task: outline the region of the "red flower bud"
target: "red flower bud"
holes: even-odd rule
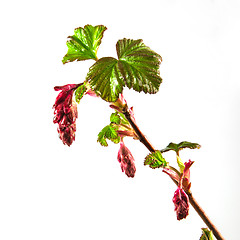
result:
[[[57,97],[54,106],[53,104],[54,112],[54,118],[53,122],[58,124],[58,129],[59,136],[63,143],[63,144],[67,144],[69,147],[75,139],[76,123],[76,118],[78,117],[77,110],[77,106],[75,102],[73,101],[72,97],[75,90],[78,86],[79,85],[73,84],[67,84],[69,85],[59,86],[53,88],[57,91],[61,90]]]
[[[162,171],[169,175],[169,176],[177,182],[179,183],[177,184],[187,191],[190,190],[191,186],[190,177],[190,168],[194,162],[194,161],[189,160],[189,161],[184,163],[185,167],[183,171],[182,177],[181,178],[176,172],[171,169],[167,168],[164,168]]]
[[[134,163],[134,159],[130,151],[125,145],[123,141],[121,141],[120,144],[120,148],[118,152],[118,156],[117,158],[120,163],[122,171],[123,172],[129,177],[133,177],[135,176],[136,168]]]
[[[189,199],[187,195],[182,188],[178,187],[174,194],[173,200],[174,206],[175,204],[175,209],[177,216],[177,220],[180,220],[187,217],[189,212]]]
[[[180,175],[175,171],[171,169],[165,168],[164,167],[163,172],[167,173],[170,177],[178,183],[178,187],[174,194],[173,201],[173,202],[175,206],[175,210],[177,215],[177,219],[180,220],[187,217],[188,216],[189,208],[189,199],[185,191],[189,191],[190,187],[191,187],[190,176],[190,168],[193,163],[193,161],[189,160],[189,161],[184,163],[185,167],[182,174]]]
[[[184,163],[185,167],[183,171],[183,178],[182,183],[183,187],[185,190],[189,190],[191,186],[190,177],[190,168],[194,162],[194,161],[189,160],[189,161]]]

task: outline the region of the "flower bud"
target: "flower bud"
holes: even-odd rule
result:
[[[189,160],[189,161],[184,163],[185,167],[183,171],[183,178],[182,183],[183,187],[185,190],[189,190],[191,186],[190,177],[190,168],[194,162],[194,161]]]
[[[123,141],[121,141],[120,144],[120,149],[119,149],[117,158],[121,166],[122,172],[126,172],[125,173],[128,177],[132,177],[132,179],[135,175],[136,169],[134,162],[134,159],[130,151],[125,145]]]
[[[174,194],[173,200],[174,206],[175,204],[175,209],[177,216],[177,220],[180,220],[187,217],[189,212],[189,199],[187,195],[182,188],[178,187]]]
[[[76,125],[76,119],[78,116],[77,110],[77,106],[75,102],[72,98],[74,92],[78,85],[74,84],[69,84],[59,87],[60,86],[53,88],[57,91],[61,90],[57,97],[54,105],[53,106],[54,110],[54,114],[55,114],[53,122],[58,124],[58,128],[57,130],[59,134],[59,138],[62,140],[63,144],[67,144],[69,147],[75,139]]]

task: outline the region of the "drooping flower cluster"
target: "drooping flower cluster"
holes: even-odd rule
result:
[[[177,219],[180,220],[187,217],[189,213],[189,200],[188,196],[185,191],[189,191],[191,186],[190,177],[190,168],[191,166],[194,162],[190,160],[189,161],[184,163],[185,167],[182,174],[179,176],[176,172],[171,169],[166,168],[162,170],[164,171],[163,172],[167,173],[171,178],[178,182],[178,187],[174,194],[173,201],[175,208]]]
[[[120,143],[120,149],[119,149],[117,158],[121,166],[122,172],[125,172],[126,175],[133,178],[135,175],[136,169],[133,156],[132,155],[130,151],[125,145],[123,141],[123,138],[128,136],[129,137],[133,137],[134,139],[138,139],[138,137],[134,130],[130,124],[125,122],[124,124],[118,124],[118,126],[117,133],[121,140]],[[118,95],[120,96],[119,97],[116,102],[111,102],[109,106],[114,109],[120,113],[124,114],[128,112],[129,115],[133,122],[135,122],[134,111],[133,113],[133,108],[128,108],[127,102],[124,97],[122,93]]]
[[[117,158],[121,166],[122,172],[126,172],[125,173],[128,177],[132,177],[132,179],[135,175],[136,169],[133,156],[132,155],[130,151],[125,145],[123,141],[121,141],[120,144],[120,149],[119,149]]]
[[[79,85],[75,84],[66,84],[68,85],[61,86],[57,86],[53,89],[56,91],[61,91],[58,95],[56,99],[54,106],[53,104],[54,112],[54,118],[53,122],[58,124],[58,128],[59,138],[62,140],[63,144],[67,144],[69,147],[75,139],[76,125],[76,119],[78,116],[77,110],[77,106],[74,100],[73,99],[73,94],[76,89]]]
[[[182,188],[178,187],[174,194],[173,201],[173,202],[175,206],[176,216],[177,214],[177,220],[182,220],[180,219],[186,218],[189,212],[189,200],[187,195]]]

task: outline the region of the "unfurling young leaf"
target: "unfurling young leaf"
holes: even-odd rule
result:
[[[115,143],[119,143],[120,141],[120,137],[118,135],[117,131],[117,127],[114,126],[110,124],[111,125],[108,125],[103,128],[98,135],[98,139],[97,141],[103,146],[108,146],[108,144],[106,140],[106,139],[110,140]]]
[[[86,79],[90,82],[91,87],[96,93],[100,95],[103,100],[110,102],[114,102],[118,99],[119,95],[123,91],[123,87],[126,86],[129,88],[133,88],[134,90],[139,92],[143,91],[146,93],[156,93],[159,89],[159,87],[162,81],[159,70],[159,66],[161,62],[161,56],[154,52],[149,47],[145,46],[142,40],[137,40],[127,39],[123,39],[118,41],[116,47],[117,52],[118,56],[118,60],[114,58],[110,57],[105,57],[98,60],[90,69]]]
[[[85,83],[85,82],[82,84],[76,89],[75,94],[75,99],[78,104],[82,98],[84,95],[84,94],[87,90]]]
[[[172,143],[172,142],[165,148],[161,150],[162,153],[165,152],[172,150],[176,152],[178,154],[180,150],[185,149],[183,148],[197,149],[195,148],[199,149],[201,146],[199,144],[195,143],[187,142],[188,141],[184,141],[182,142],[178,143],[180,144]]]
[[[183,162],[180,157],[180,156],[177,155],[177,163],[179,167],[181,173],[183,173],[183,172],[185,168],[185,166]]]
[[[129,125],[129,123],[124,114],[120,112],[118,112],[119,115],[121,120],[121,124],[125,125]]]
[[[202,228],[202,234],[200,238],[200,240],[214,240],[212,231],[210,231],[206,228]]]
[[[166,161],[163,157],[160,151],[158,150],[146,156],[144,163],[144,165],[149,165],[149,167],[154,169],[156,168],[165,167],[167,166],[167,162]]]
[[[69,62],[76,61],[74,60],[80,61],[84,60],[91,59],[97,60],[97,51],[102,39],[104,31],[108,28],[102,25],[95,26],[89,25],[87,25],[83,28],[79,27],[74,30],[74,34],[73,36],[69,36],[69,40],[67,42],[68,51],[66,55],[64,57],[62,61],[64,64]]]
[[[116,125],[120,124],[121,120],[121,118],[117,112],[113,113],[112,113],[110,117],[110,122],[113,123],[118,124]]]

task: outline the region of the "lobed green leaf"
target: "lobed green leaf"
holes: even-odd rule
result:
[[[118,98],[120,93],[122,92],[124,84],[118,65],[118,60],[114,58],[110,57],[105,57],[100,59],[90,68],[90,69],[87,75],[86,80],[90,81],[91,88],[98,94],[106,101],[111,102],[115,102]]]
[[[177,153],[181,150],[185,148],[195,149],[197,148],[198,150],[201,146],[197,143],[193,143],[185,141],[181,142],[179,144],[173,143],[172,142],[165,148],[161,150],[162,153],[165,152],[172,150],[176,152]]]
[[[87,76],[87,80],[90,81],[91,88],[96,92],[106,101],[110,102],[114,102],[118,99],[119,95],[123,91],[123,87],[126,86],[135,90],[139,92],[143,91],[146,93],[156,93],[159,89],[159,87],[162,81],[159,70],[159,66],[161,62],[161,56],[154,52],[149,47],[145,46],[142,40],[137,40],[127,39],[123,39],[118,41],[116,45],[117,54],[119,59],[118,60],[114,58],[110,57],[105,57],[100,59],[91,67]]]
[[[64,64],[70,62],[77,60],[75,61],[80,61],[84,60],[91,59],[97,60],[97,51],[102,39],[104,31],[108,28],[102,25],[95,26],[89,25],[87,25],[83,28],[79,27],[74,30],[74,34],[73,36],[69,36],[69,40],[67,42],[68,51],[66,55],[64,57],[62,61]]]
[[[163,157],[160,151],[158,150],[146,156],[144,163],[144,165],[149,165],[150,168],[154,168],[153,169],[167,166],[167,162],[166,161]]]
[[[137,40],[128,39],[124,38],[124,39],[118,41],[116,47],[119,60],[119,67],[123,77],[126,85],[128,88],[132,88],[136,91],[140,92],[143,91],[146,93],[156,93],[159,89],[160,83],[161,85],[162,80],[160,76],[159,66],[162,60],[160,55],[156,53],[144,44],[141,39]]]
[[[121,120],[121,119],[118,113],[116,112],[114,113],[112,113],[110,117],[110,121],[111,123],[120,124]]]
[[[103,130],[100,132],[99,132],[97,141],[103,146],[106,146],[104,147],[108,146],[108,144],[106,140],[105,133],[105,129],[101,129]]]
[[[129,125],[129,123],[124,114],[120,112],[118,112],[119,115],[121,119],[121,124],[125,125]]]
[[[117,131],[117,127],[110,124],[110,125],[105,126],[100,132],[98,135],[98,137],[97,141],[103,146],[108,146],[108,144],[106,140],[106,139],[110,140],[115,143],[119,143],[120,141],[120,137],[118,135]]]

